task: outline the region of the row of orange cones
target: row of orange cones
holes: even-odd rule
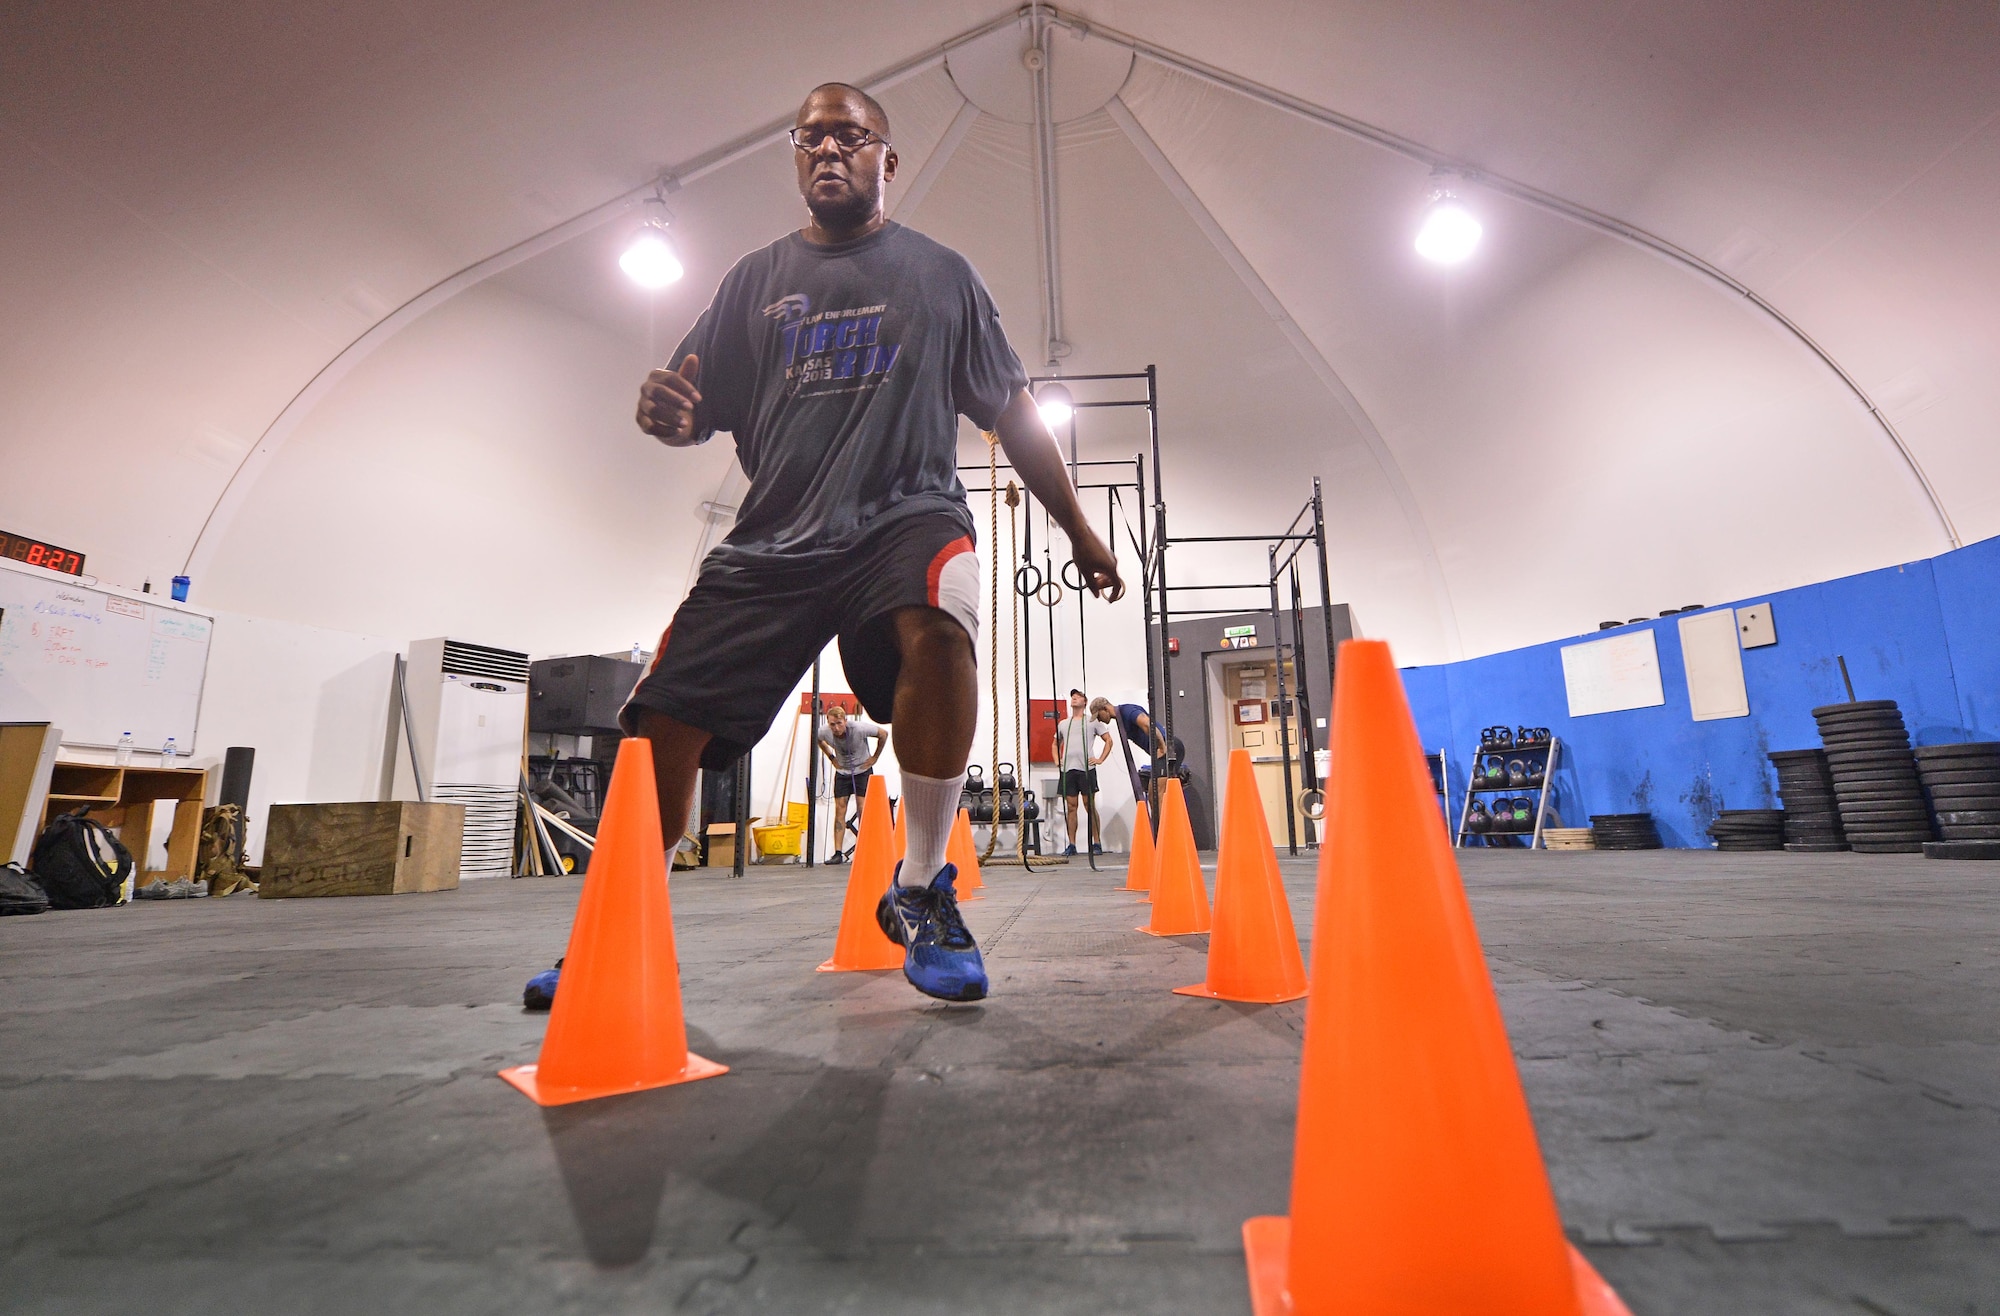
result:
[[[1630,1316],[1620,1299],[1566,1241],[1452,851],[1436,822],[1432,788],[1399,676],[1382,641],[1342,644],[1331,721],[1332,774],[1315,921],[1316,966],[1309,985],[1248,763],[1232,764],[1213,920],[1178,783],[1168,782],[1154,867],[1135,849],[1128,888],[1150,877],[1156,935],[1212,931],[1208,982],[1182,992],[1241,1000],[1308,998],[1290,1215],[1247,1220],[1242,1231],[1256,1316],[1480,1312],[1492,1316]],[[687,1050],[649,742],[634,738],[622,744],[539,1062],[501,1075],[544,1106],[691,1081],[726,1071]],[[834,959],[822,969],[895,967],[849,960],[872,949],[857,921],[887,945],[874,922],[876,855],[862,872],[868,810],[877,810],[874,836],[885,834],[887,802],[871,788]],[[977,877],[964,816],[952,834],[953,860]],[[1447,1245],[1435,1242],[1438,1218],[1454,1222]]]

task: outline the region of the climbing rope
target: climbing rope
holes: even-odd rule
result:
[[[993,792],[992,825],[982,862],[990,861],[997,851],[1001,822],[1001,796],[999,782],[999,731],[1000,709],[998,686],[999,652],[998,608],[1000,572],[998,549],[998,509],[1002,495],[997,477],[998,434],[988,433],[984,435],[989,445],[989,554],[990,560],[989,685],[993,711],[989,785]],[[1012,680],[1014,700],[1016,787],[1016,860],[1025,868],[1057,865],[1066,861],[1050,856],[1029,856],[1025,848],[1026,796],[1024,785],[1022,682],[1019,643],[1013,644]],[[1009,509],[1009,561],[1018,554],[1020,487],[1010,479],[1003,493]],[[1013,590],[1010,614],[1014,637],[1019,637],[1022,601],[1019,587]]]

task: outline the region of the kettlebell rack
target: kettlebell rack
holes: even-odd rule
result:
[[[1494,838],[1518,836],[1527,838],[1527,848],[1547,848],[1543,834],[1551,812],[1551,793],[1560,755],[1560,741],[1545,728],[1519,728],[1519,735],[1505,727],[1491,727],[1482,732],[1481,742],[1470,757],[1467,788],[1455,836],[1455,847],[1466,848],[1470,839],[1485,838],[1490,846]]]

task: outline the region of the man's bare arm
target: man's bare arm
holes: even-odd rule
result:
[[[1125,591],[1114,556],[1087,522],[1059,450],[1028,392],[1023,388],[1005,407],[994,425],[1004,453],[1029,490],[1045,506],[1071,542],[1073,557],[1093,593],[1115,602]]]

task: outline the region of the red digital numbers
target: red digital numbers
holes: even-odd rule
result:
[[[0,554],[7,558],[46,569],[81,576],[85,559],[82,554],[56,547],[30,537],[0,532]]]

